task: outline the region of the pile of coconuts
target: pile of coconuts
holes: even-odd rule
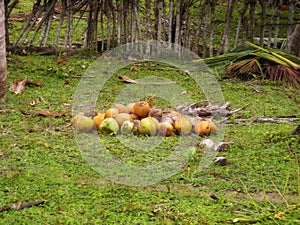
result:
[[[174,134],[179,134],[184,135],[193,132],[201,136],[208,136],[211,134],[216,134],[218,129],[213,121],[209,120],[191,118],[180,114],[179,112],[170,110],[164,111],[159,108],[152,108],[151,104],[153,97],[146,101],[139,101],[125,105],[121,104],[116,104],[111,108],[107,109],[104,113],[96,112],[84,112],[76,114],[71,120],[71,124],[74,129],[81,132],[91,132],[96,128],[102,134],[114,135],[119,133],[124,134],[138,134],[150,136],[156,135],[165,136],[170,136]]]

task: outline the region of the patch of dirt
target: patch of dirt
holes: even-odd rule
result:
[[[298,203],[300,199],[298,195],[296,194],[290,194],[288,195],[286,194],[282,196],[277,192],[264,192],[262,191],[254,193],[250,193],[250,197],[247,193],[235,191],[233,190],[227,190],[223,193],[229,198],[240,199],[250,199],[250,198],[256,201],[262,201],[269,200],[270,202],[277,203],[282,203],[286,202],[291,203]]]

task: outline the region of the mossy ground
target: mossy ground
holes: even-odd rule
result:
[[[225,100],[231,102],[231,108],[247,107],[234,115],[227,123],[224,141],[233,142],[229,151],[218,154],[229,159],[229,164],[223,167],[211,164],[207,170],[197,170],[202,154],[197,154],[176,174],[168,179],[147,187],[134,187],[113,183],[100,176],[85,162],[77,145],[70,123],[73,98],[79,79],[74,77],[84,74],[83,64],[86,69],[96,58],[87,54],[79,54],[68,57],[66,65],[56,65],[56,56],[40,56],[30,55],[26,56],[8,55],[8,84],[14,80],[28,77],[34,81],[41,80],[44,86],[26,86],[26,91],[18,96],[8,90],[6,104],[0,107],[0,138],[1,142],[0,157],[0,207],[19,202],[27,202],[39,200],[46,200],[43,205],[17,210],[0,212],[0,224],[221,224],[232,223],[234,219],[259,224],[294,224],[300,221],[299,206],[299,135],[293,135],[292,131],[296,128],[297,123],[256,123],[250,120],[258,116],[271,117],[293,115],[299,116],[299,92],[267,81],[242,81],[238,79],[219,79]],[[178,83],[194,101],[205,100],[204,96],[200,89],[192,88],[193,80],[183,72],[161,65],[149,66],[138,66],[137,71],[131,72],[128,67],[117,73],[134,79],[150,76],[163,76]],[[150,162],[154,158],[158,160],[169,154],[177,137],[170,137],[160,151],[149,155],[132,153],[122,146],[115,147],[119,140],[113,137],[105,137],[108,149],[116,155],[124,158],[129,162]],[[115,97],[125,84],[114,75],[109,81],[100,95],[97,107],[99,111],[106,109],[113,103]],[[46,110],[51,112],[70,111],[65,117],[55,118],[20,114],[20,109],[31,112]],[[168,107],[165,102],[158,99],[155,104],[160,107]],[[247,122],[236,124],[234,119],[251,119]],[[34,107],[29,104],[33,99],[36,103]]]

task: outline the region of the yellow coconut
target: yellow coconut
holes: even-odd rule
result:
[[[210,125],[208,121],[206,121],[202,120],[204,121],[199,121],[195,124],[194,128],[194,132],[199,135],[203,135],[208,136],[210,134],[211,130]]]
[[[175,121],[174,126],[175,130],[179,133],[181,134],[185,134],[189,133],[192,129],[192,124],[191,120],[187,117],[180,117]]]
[[[92,131],[95,127],[94,120],[89,117],[83,116],[79,116],[75,125],[75,129],[79,131],[87,133]]]
[[[98,115],[93,118],[96,128],[99,129],[101,123],[105,118],[105,113],[98,113]]]

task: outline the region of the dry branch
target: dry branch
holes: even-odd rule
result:
[[[37,206],[41,204],[43,204],[46,202],[42,200],[40,201],[29,202],[21,203],[15,203],[8,206],[3,206],[5,207],[0,208],[0,212],[7,211],[12,209],[16,210],[20,210],[24,208],[28,208],[33,206]]]

